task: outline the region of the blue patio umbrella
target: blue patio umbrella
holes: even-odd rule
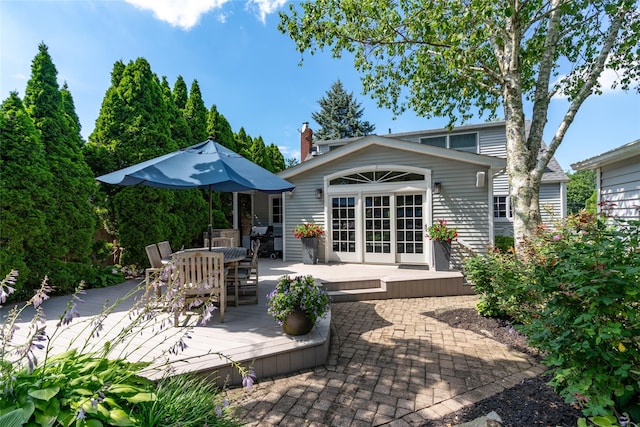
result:
[[[212,191],[229,192],[259,191],[269,193],[279,193],[293,190],[295,186],[231,150],[218,143],[211,136],[207,141],[125,168],[97,177],[97,180],[105,183],[125,186],[136,185],[143,185],[160,188],[173,189],[187,189],[200,188],[209,190],[209,234],[212,227]]]

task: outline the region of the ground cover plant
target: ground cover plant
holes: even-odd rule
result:
[[[9,427],[22,425],[101,426],[207,425],[233,426],[238,424],[230,414],[224,392],[205,379],[174,375],[177,365],[190,362],[188,357],[178,357],[186,347],[194,326],[210,319],[213,306],[210,301],[200,301],[201,313],[184,328],[172,328],[173,310],[182,310],[180,292],[164,292],[172,298],[156,296],[155,287],[170,276],[172,267],[168,266],[166,270],[155,278],[152,286],[140,284],[111,304],[107,301],[99,313],[91,317],[80,317],[84,284],[80,284],[57,322],[46,322],[42,303],[49,298],[51,288],[45,279],[34,296],[23,304],[2,313],[5,317],[0,330],[0,425]],[[161,335],[165,344],[160,355],[152,357],[149,350],[144,350],[139,338],[144,335],[145,339]],[[13,292],[18,272],[14,270],[0,282],[0,305]],[[253,371],[231,360],[231,364],[241,372],[244,386],[251,386],[254,379]],[[133,305],[114,322],[107,320],[128,301]],[[25,322],[22,316],[32,312],[31,322]],[[150,379],[152,374],[161,379],[156,382]]]
[[[476,286],[480,296],[479,310],[482,314],[508,316],[520,323],[518,327],[528,338],[529,344],[541,352],[552,376],[550,383],[567,402],[580,406],[590,421],[599,425],[605,425],[612,420],[625,420],[625,416],[637,424],[640,419],[640,280],[639,221],[625,221],[582,213],[570,217],[553,227],[540,229],[535,239],[527,243],[527,253],[519,259],[510,254],[493,253],[465,261],[465,272]]]

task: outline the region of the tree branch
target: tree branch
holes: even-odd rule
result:
[[[540,158],[536,166],[536,171],[541,174],[562,141],[578,110],[585,100],[591,95],[592,91],[604,69],[605,64],[617,37],[618,32],[628,14],[632,11],[631,4],[627,2],[627,7],[622,7],[617,14],[612,20],[601,51],[586,76],[584,84],[576,96],[571,103],[562,121],[558,127],[548,147],[548,149]]]

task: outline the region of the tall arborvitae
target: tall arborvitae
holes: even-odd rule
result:
[[[90,136],[87,149],[100,154],[112,168],[104,173],[135,164],[179,149],[179,144],[172,139],[172,129],[174,125],[166,100],[167,92],[145,59],[139,58],[134,62],[130,62],[123,70],[117,62],[112,75],[113,86],[108,89],[94,131]],[[110,214],[104,223],[107,230],[118,233],[116,237],[124,252],[123,262],[148,265],[144,247],[151,242],[169,240],[175,246],[190,245],[192,238],[178,212],[179,208],[176,204],[177,191],[143,187],[122,187],[102,185],[106,198],[106,209]],[[201,222],[205,224],[206,206],[199,197],[202,214]]]
[[[180,111],[182,112],[184,109],[188,100],[188,95],[187,86],[182,76],[180,74],[176,80],[173,89],[172,93],[175,104]]]
[[[0,181],[0,276],[4,278],[11,269],[18,269],[17,295],[19,299],[30,298],[33,294],[32,290],[40,283],[39,271],[31,269],[43,263],[35,259],[40,256],[47,256],[46,250],[52,246],[46,225],[46,210],[52,204],[50,190],[52,177],[47,167],[45,151],[33,121],[26,111],[17,93],[13,92],[0,106],[0,170],[2,174]]]
[[[176,104],[166,77],[163,76],[162,81],[162,87],[164,99],[167,107],[171,128],[171,138],[176,145],[180,148],[184,148],[194,144],[196,141],[193,140],[189,127],[182,113]]]
[[[182,235],[173,235],[168,239],[177,243],[181,241],[191,243],[191,241],[202,233],[208,223],[207,215],[208,211],[208,192],[197,189],[190,190],[174,191],[174,203],[171,213],[180,219],[181,224],[180,228]],[[165,101],[170,118],[171,136],[173,140],[180,148],[185,148],[196,143],[191,136],[190,130],[182,113],[176,105],[170,88],[167,79],[163,76],[162,83],[162,87]]]
[[[273,169],[272,172],[280,172],[286,168],[285,160],[283,155],[277,146],[271,143],[267,148]]]
[[[314,139],[321,140],[340,139],[367,135],[375,130],[375,126],[366,121],[361,120],[364,110],[359,102],[354,98],[353,93],[349,93],[345,91],[340,80],[336,80],[332,85],[326,97],[321,98],[318,102],[321,108],[320,112],[312,113],[312,118],[321,126],[318,130],[314,132]]]
[[[252,138],[248,135],[242,126],[239,131],[234,134],[234,138],[236,147],[236,152],[248,159],[250,159],[250,150],[252,143]]]
[[[77,135],[82,146],[84,142],[80,133],[81,131],[81,124],[78,116],[75,109],[75,104],[71,93],[66,82],[64,82],[62,87],[60,91],[61,95],[63,110],[66,114],[67,118],[70,122],[70,125],[74,134]]]
[[[207,131],[208,135],[213,136],[214,140],[233,151],[237,150],[233,133],[231,126],[225,117],[218,112],[216,105],[213,104],[208,114],[207,123]]]
[[[192,84],[188,99],[183,112],[186,120],[189,126],[194,143],[205,141],[208,137],[207,132],[207,117],[208,113],[203,101],[200,89],[197,80],[194,80]]]
[[[124,129],[127,114],[125,101],[118,88],[126,67],[122,61],[117,61],[114,65],[111,74],[111,85],[107,90],[102,102],[102,106],[93,131],[88,142],[84,147],[85,157],[96,177],[124,167],[130,165],[129,160],[114,155],[115,145],[119,142]]]
[[[46,206],[47,224],[51,239],[51,248],[50,259],[62,262],[86,262],[90,259],[92,240],[95,229],[94,213],[91,201],[95,187],[94,177],[83,156],[81,139],[78,126],[73,124],[74,119],[66,114],[57,78],[57,71],[48,52],[47,45],[39,44],[39,52],[32,62],[32,74],[25,91],[25,106],[40,133],[40,137],[45,149],[47,164],[53,176],[53,181],[50,189],[53,201],[51,206]],[[52,268],[65,270],[59,264],[53,263]],[[64,277],[64,272],[52,271],[51,274],[59,274]],[[52,283],[59,286],[63,284]]]
[[[267,148],[262,137],[258,135],[258,137],[252,139],[252,143],[249,150],[250,155],[249,159],[265,169],[270,171],[274,171],[270,156],[271,152]]]

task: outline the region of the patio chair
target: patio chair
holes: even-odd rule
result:
[[[232,247],[233,245],[233,238],[231,237],[213,237],[211,240],[211,246],[214,247]]]
[[[163,268],[161,255],[157,245],[155,244],[150,244],[145,247],[146,252],[150,263],[150,267],[145,269],[145,284],[148,288],[153,282],[153,276],[161,272]],[[161,296],[161,290],[159,286],[156,286],[155,291],[157,297]],[[150,289],[147,289],[150,295]]]
[[[173,276],[173,287],[178,293],[177,297],[182,303],[182,314],[186,314],[186,311],[201,305],[209,300],[219,303],[220,323],[224,322],[226,299],[224,255],[220,253],[204,251],[184,251],[173,254],[173,264],[175,268]],[[174,314],[174,325],[177,326],[179,314],[177,310]]]
[[[168,259],[172,256],[171,255],[173,252],[170,245],[169,241],[162,241],[157,244],[160,254],[162,259]]]
[[[233,288],[236,295],[236,305],[241,304],[258,304],[258,284],[259,280],[258,267],[258,257],[260,242],[257,242],[257,245],[252,245],[253,254],[249,262],[243,261],[238,262],[234,269],[229,271],[227,278],[227,285],[228,289]],[[251,298],[240,298],[248,295]]]

